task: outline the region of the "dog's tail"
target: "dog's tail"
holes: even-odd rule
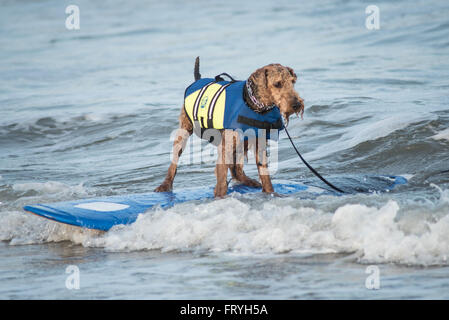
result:
[[[194,72],[194,76],[196,82],[198,80],[201,79],[201,75],[199,71],[199,57],[197,57],[195,61]]]

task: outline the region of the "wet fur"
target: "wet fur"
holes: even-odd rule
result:
[[[215,170],[217,182],[214,193],[216,197],[224,197],[227,193],[227,174],[229,169],[233,178],[243,184],[254,187],[262,187],[262,192],[273,193],[273,189],[268,169],[267,151],[265,146],[253,145],[260,182],[250,178],[244,173],[243,168],[244,159],[240,153],[236,152],[239,143],[244,143],[244,156],[250,147],[247,142],[241,142],[236,132],[232,130],[221,130],[221,140],[218,146],[218,157]],[[294,88],[297,77],[292,68],[283,66],[279,64],[271,64],[258,69],[247,78],[253,83],[253,93],[257,100],[266,105],[276,104],[279,108],[287,126],[289,117],[293,114],[302,114],[304,110],[304,102]],[[164,181],[153,191],[160,192],[172,191],[173,183],[177,170],[177,164],[188,139],[193,134],[193,126],[186,114],[183,105],[179,119],[179,127],[177,137],[173,144],[173,158]],[[201,78],[199,71],[199,57],[195,59],[194,75],[195,81]],[[245,98],[247,104],[256,111],[258,107],[249,100]],[[227,159],[232,159],[231,164],[227,164]]]

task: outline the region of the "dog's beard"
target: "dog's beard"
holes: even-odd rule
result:
[[[296,111],[295,113],[299,118],[299,114],[301,116],[301,120],[303,120],[304,108],[304,106],[303,106],[299,109],[301,110]]]
[[[283,119],[284,125],[286,127],[288,127],[289,121],[289,119],[290,115],[295,114],[299,117],[300,115],[301,119],[302,120],[303,120],[303,116],[304,110],[302,107],[301,109],[295,112],[291,113],[287,113],[281,112],[281,115]]]
[[[281,113],[283,120],[284,126],[287,127],[288,127],[289,121],[289,115],[285,114],[286,113]]]

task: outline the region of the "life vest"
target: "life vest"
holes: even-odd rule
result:
[[[201,128],[201,133],[206,129],[241,129],[245,135],[249,132],[254,132],[256,138],[260,133],[259,129],[265,129],[266,139],[277,139],[278,134],[270,136],[270,130],[277,130],[277,132],[283,129],[283,124],[279,108],[275,107],[268,111],[263,113],[259,113],[252,110],[245,102],[243,96],[246,81],[225,81],[217,76],[215,79],[211,78],[203,78],[198,80],[193,83],[185,90],[184,101],[185,112],[192,123],[197,133]]]

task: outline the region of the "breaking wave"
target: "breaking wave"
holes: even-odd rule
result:
[[[148,250],[175,251],[228,252],[246,255],[269,254],[312,254],[341,253],[354,254],[358,263],[394,263],[423,266],[448,264],[449,248],[449,191],[434,186],[440,195],[436,203],[401,203],[397,200],[385,198],[380,205],[334,203],[334,208],[328,205],[323,208],[317,207],[312,201],[304,203],[291,197],[274,199],[262,204],[254,204],[239,196],[231,196],[224,199],[202,203],[193,202],[181,204],[167,210],[156,209],[141,215],[134,224],[126,226],[116,226],[106,233],[63,225],[26,214],[18,210],[0,211],[0,240],[7,241],[12,245],[64,241],[68,241],[88,247],[102,247],[109,251],[129,251]],[[38,185],[37,190],[53,190],[54,185]],[[380,197],[364,195],[368,199],[354,198],[349,201],[369,202],[369,197]],[[36,190],[36,186],[15,185],[16,190],[31,188]],[[329,196],[325,203],[332,202]]]

